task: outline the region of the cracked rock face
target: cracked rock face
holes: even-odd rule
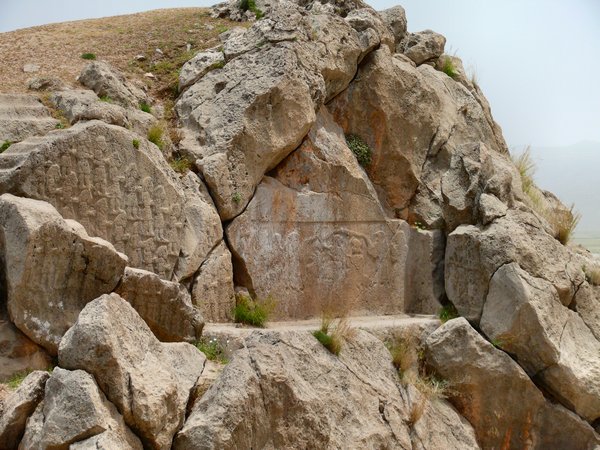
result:
[[[533,448],[539,449],[552,448],[587,449],[600,445],[600,439],[591,426],[566,409],[547,400],[517,363],[506,354],[489,343],[472,328],[463,317],[448,322],[430,335],[426,342],[426,360],[451,385],[450,400],[464,417],[473,425],[482,448],[499,448],[503,446],[518,448],[526,442]]]
[[[187,260],[184,255],[206,255],[218,241],[211,242],[211,236],[219,234],[220,223],[213,221],[213,207],[191,191],[184,188],[157,148],[144,139],[139,140],[139,149],[131,143],[140,137],[125,129],[94,120],[83,123],[14,145],[0,155],[0,163],[4,169],[0,175],[0,192],[7,192],[49,202],[67,219],[74,219],[83,225],[89,234],[104,238],[128,256],[130,266],[152,271],[166,279],[174,278],[177,265],[177,275],[191,274],[196,271],[202,260]],[[203,223],[198,218],[198,214],[205,219]]]
[[[125,422],[142,441],[145,447],[155,449],[169,449],[175,434],[183,424],[190,391],[203,371],[205,356],[193,346],[186,343],[160,343],[149,328],[129,303],[116,294],[103,296],[88,304],[81,313],[76,323],[63,338],[59,350],[59,365],[69,370],[82,369],[93,375],[100,388],[121,413]]]
[[[28,337],[55,356],[61,338],[77,319],[79,313],[87,303],[102,294],[111,292],[120,280],[128,259],[116,251],[111,244],[101,239],[89,237],[81,225],[73,221],[65,221],[52,205],[45,202],[3,194],[0,198],[0,248],[4,249],[0,259],[5,263],[7,303],[10,319]]]
[[[412,448],[411,436],[417,446],[424,428],[415,428],[415,437],[407,424],[412,401],[419,396],[419,392],[408,393],[400,383],[389,354],[383,343],[364,331],[357,331],[355,337],[347,341],[338,358],[330,354],[309,332],[255,332],[245,340],[244,347],[225,368],[222,375],[195,405],[182,430],[178,433],[174,442],[174,449],[295,448],[301,449],[320,448]],[[435,423],[439,441],[454,448],[478,449],[471,426],[464,420],[452,421],[451,426],[445,417],[456,417],[456,413],[443,401],[427,402],[424,423]],[[444,448],[433,445],[427,448]]]

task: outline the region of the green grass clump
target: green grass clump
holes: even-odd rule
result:
[[[190,169],[192,165],[190,161],[185,157],[177,157],[173,159],[172,159],[169,164],[174,171],[183,174],[187,173]]]
[[[522,183],[522,189],[525,194],[530,195],[534,186],[535,164],[531,155],[531,148],[528,146],[523,153],[516,157],[513,157],[513,161],[520,175]]]
[[[89,60],[96,60],[96,55],[93,53],[83,53],[81,56],[82,59]]]
[[[113,101],[111,97],[107,95],[101,95],[103,96],[99,96],[100,101],[107,103],[113,103]]]
[[[4,141],[4,142],[0,147],[0,153],[1,153],[8,149],[12,144],[12,142],[10,141]]]
[[[350,337],[354,331],[349,322],[346,318],[338,319],[333,327],[334,321],[330,315],[323,314],[321,318],[321,325],[320,329],[313,332],[313,336],[329,351],[333,354],[337,356],[341,351],[344,341]]]
[[[359,136],[355,135],[349,135],[345,137],[348,146],[355,155],[358,161],[361,166],[365,167],[370,165],[372,160],[372,153],[371,149]]]
[[[148,113],[151,113],[151,106],[144,102],[141,102],[139,106],[141,111]]]
[[[11,389],[16,389],[21,385],[23,381],[32,371],[33,370],[24,370],[26,371],[19,372],[13,375],[7,382],[7,386]]]
[[[256,5],[255,0],[241,0],[239,5],[241,10],[245,11],[249,11],[248,10],[254,13],[256,17],[257,20],[262,18],[263,16],[264,18],[264,14]]]
[[[204,353],[207,359],[218,362],[224,364],[228,363],[229,360],[225,349],[217,339],[213,337],[210,339],[202,338],[195,344],[198,349],[203,353]]]
[[[561,211],[553,216],[550,221],[552,226],[555,231],[555,238],[559,240],[563,245],[567,245],[570,241],[575,230],[581,218],[581,213],[574,211],[574,205],[573,203],[568,211]]]
[[[135,149],[139,149],[140,145],[140,141],[137,139],[133,139],[132,142],[132,144]]]
[[[583,273],[584,271],[586,281],[590,284],[594,286],[600,286],[600,268],[589,268],[585,266],[583,266]]]
[[[445,57],[443,63],[442,67],[442,71],[450,77],[454,79],[459,76],[459,74],[453,61],[450,57]]]
[[[147,137],[149,141],[156,145],[158,148],[162,150],[164,146],[163,136],[164,132],[163,128],[157,124],[151,127],[148,131]]]
[[[265,300],[255,300],[248,296],[243,294],[238,294],[236,297],[236,305],[233,310],[234,322],[235,322],[263,328],[274,308],[274,303],[272,299],[268,298]]]
[[[442,323],[444,323],[452,319],[459,317],[458,311],[454,305],[450,303],[448,303],[442,307],[439,313],[439,318]]]
[[[230,29],[226,26],[221,24],[218,24],[216,27],[216,29],[217,33],[221,34],[229,30]]]
[[[239,204],[241,202],[242,198],[240,193],[239,192],[235,192],[232,196],[232,201],[237,204]]]

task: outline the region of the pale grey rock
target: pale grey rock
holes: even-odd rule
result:
[[[9,395],[5,402],[0,415],[0,450],[5,450],[16,449],[24,433],[27,420],[33,413],[37,406],[44,399],[44,390],[46,382],[49,377],[49,373],[44,371],[34,371],[27,376],[16,390]]]
[[[372,44],[363,49],[360,60],[369,52],[379,45],[385,45],[392,50],[395,48],[394,36],[381,16],[370,7],[355,9],[349,12],[345,19],[358,33],[360,41],[363,41],[363,35],[371,36],[375,39],[367,38],[366,42],[372,42]]]
[[[226,244],[223,240],[208,256],[201,266],[193,281],[191,295],[193,304],[198,307],[207,321],[216,322],[224,322],[232,320],[232,312],[235,305],[235,298],[233,280],[232,256]]]
[[[550,283],[556,291],[561,303],[566,306],[571,304],[577,288],[583,281],[583,274],[575,259],[563,245],[551,236],[547,234],[539,220],[529,212],[517,210],[509,210],[505,216],[499,218],[483,229],[473,226],[460,226],[448,236],[445,260],[445,284],[448,297],[456,306],[460,315],[475,323],[479,321],[488,290],[489,283],[493,275],[502,265],[514,262],[533,277],[544,279]]]
[[[51,101],[63,114],[72,125],[77,122],[97,119],[112,124],[131,129],[142,136],[147,136],[149,128],[157,123],[157,119],[150,114],[142,111],[138,108],[125,108],[119,105],[101,101],[93,91],[89,90],[64,90],[62,91],[54,92],[51,97]]]
[[[586,324],[594,335],[597,340],[600,341],[600,286],[593,286],[586,282],[578,288],[574,301],[576,310]]]
[[[478,209],[480,216],[482,225],[488,225],[496,219],[506,215],[508,208],[505,203],[499,200],[496,196],[484,193],[479,195],[478,205]]]
[[[425,352],[428,364],[453,387],[449,390],[450,400],[457,409],[472,425],[482,448],[520,448],[525,443],[535,449],[557,448],[590,449],[600,445],[600,439],[587,422],[546,400],[527,375],[507,354],[495,348],[475,331],[463,317],[447,322],[427,338]]]
[[[409,33],[398,46],[397,51],[403,53],[411,59],[418,65],[430,62],[435,62],[443,53],[446,42],[446,38],[442,35],[431,30],[426,30],[416,33]]]
[[[407,28],[407,20],[405,11],[403,7],[399,5],[395,6],[379,12],[384,21],[392,31],[395,41],[396,45],[401,42],[406,34]]]
[[[8,142],[19,142],[31,136],[43,135],[54,129],[60,122],[52,117],[47,109],[38,98],[32,95],[22,94],[0,94],[0,143]]]
[[[32,90],[41,91],[57,91],[65,89],[69,86],[62,80],[56,77],[49,77],[43,76],[41,77],[34,77],[28,80],[27,83],[28,89]]]
[[[44,400],[36,411],[37,419],[33,420],[32,426],[28,425],[19,448],[30,449],[71,448],[72,445],[90,438],[110,435],[115,443],[119,443],[119,447],[112,447],[123,449],[143,449],[140,441],[125,424],[121,416],[114,405],[108,401],[90,374],[82,370],[69,371],[56,367],[46,383]]]
[[[185,63],[182,67],[179,74],[179,89],[182,91],[196,82],[211,70],[221,67],[225,62],[225,54],[217,49],[211,49],[209,50],[197,53],[194,57]]]
[[[65,221],[52,205],[41,201],[17,197],[4,193],[0,198],[0,246],[3,250],[1,257],[5,265],[7,302],[8,310],[12,322],[31,339],[55,355],[61,338],[73,324],[82,308],[90,301],[102,294],[111,292],[120,280],[127,262],[125,255],[119,254],[110,243],[98,238],[89,237],[80,225],[72,221]]]
[[[115,294],[103,296],[88,304],[81,313],[76,323],[63,338],[59,350],[59,366],[72,370],[82,369],[92,374],[101,389],[122,414],[125,422],[143,442],[145,447],[156,449],[169,449],[175,434],[183,424],[187,402],[192,388],[203,370],[206,357],[193,346],[186,343],[161,343],[154,336],[149,328],[129,303]]]
[[[78,78],[79,82],[86,87],[93,90],[100,97],[107,97],[123,106],[127,107],[138,108],[141,102],[149,103],[146,93],[129,81],[119,72],[113,67],[105,61],[93,61],[84,68]]]
[[[95,120],[83,123],[78,123],[71,128],[13,145],[0,156],[0,192],[7,192],[49,202],[66,218],[76,220],[84,226],[88,233],[105,239],[129,257],[129,266],[155,272],[164,279],[181,278],[186,274],[193,274],[208,253],[221,239],[221,227],[213,206],[197,193],[184,187],[180,179],[169,166],[157,147],[124,128]],[[139,140],[138,149],[133,144],[133,140]]]
[[[346,144],[342,131],[324,107],[318,114],[317,121],[301,146],[264,179],[246,210],[227,227],[226,231],[231,251],[241,270],[237,275],[246,287],[260,298],[271,296],[278,301],[275,316],[282,319],[315,317],[330,309],[358,314],[390,314],[404,312],[405,281],[403,277],[408,250],[409,226],[404,221],[388,219],[367,176]]]
[[[30,64],[25,64],[23,67],[23,72],[28,73],[34,73],[39,71],[40,70],[40,66],[39,65],[28,63]]]
[[[150,328],[156,337],[165,342],[177,342],[181,341],[194,342],[201,337],[204,321],[200,310],[193,305],[189,294],[185,288],[178,283],[164,280],[154,273],[127,267],[121,281],[115,292],[130,303]]]

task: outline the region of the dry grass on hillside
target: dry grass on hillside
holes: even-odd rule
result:
[[[155,95],[167,86],[172,85],[175,74],[174,66],[179,66],[197,51],[218,45],[218,34],[237,24],[226,20],[210,18],[208,8],[181,8],[150,11],[136,14],[39,26],[0,34],[0,93],[27,92],[27,79],[39,76],[55,76],[72,85],[77,86],[75,79],[88,62],[80,57],[85,53],[94,53],[98,59],[108,61],[132,79],[137,79],[148,85]],[[41,69],[35,73],[23,73],[23,67],[27,64],[37,64]],[[134,60],[139,53],[149,58],[142,64]],[[153,72],[159,79],[154,80],[144,77],[144,72]],[[158,48],[165,52],[162,57],[154,51]],[[192,50],[186,51],[189,43]]]

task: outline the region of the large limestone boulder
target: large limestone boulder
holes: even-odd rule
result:
[[[108,63],[104,61],[93,61],[84,68],[78,78],[79,82],[86,87],[93,90],[100,97],[105,97],[126,107],[138,108],[141,102],[148,103],[148,98],[145,92],[126,79],[123,75]]]
[[[414,434],[409,426],[412,401],[391,363],[390,355],[383,343],[368,333],[359,331],[346,343],[338,357],[331,354],[308,332],[289,331],[285,332],[255,332],[244,340],[244,348],[237,353],[205,395],[196,403],[184,426],[174,440],[174,449],[291,448],[299,449],[374,448],[417,448],[424,429],[420,428]],[[454,412],[451,407],[441,401],[432,401],[427,403],[423,419],[431,428],[426,434],[437,434],[440,447],[433,445],[426,448],[478,448],[471,426]],[[450,424],[444,416],[458,419]]]
[[[224,65],[225,61],[224,53],[216,49],[209,49],[209,50],[197,53],[194,57],[185,63],[181,68],[179,75],[179,90],[182,91],[202,78],[205,74],[214,69],[219,68]]]
[[[366,57],[358,71],[358,75],[348,88],[328,105],[336,120],[347,134],[358,135],[372,150],[372,162],[367,168],[368,175],[375,185],[385,206],[390,208],[398,217],[407,218],[431,227],[440,228],[444,226],[444,217],[441,175],[450,164],[453,152],[461,145],[483,143],[490,153],[503,151],[505,144],[497,139],[484,111],[476,99],[465,87],[427,65],[418,67],[402,58],[392,56],[387,47],[383,47]],[[461,192],[452,193],[456,187],[456,182],[448,179],[446,192],[452,200],[460,197]],[[478,183],[463,175],[460,187]],[[414,200],[419,188],[422,192],[420,201]],[[477,160],[477,174],[482,163]]]
[[[7,141],[10,142],[19,142],[31,136],[43,135],[54,129],[60,122],[52,117],[48,110],[36,96],[21,94],[0,94],[0,145]]]
[[[47,371],[36,371],[31,373],[25,378],[21,384],[6,400],[3,407],[0,411],[0,450],[11,450],[17,448],[25,430],[26,422],[44,397],[44,391],[46,382],[50,375]]]
[[[2,258],[6,277],[6,289],[8,312],[13,323],[32,340],[45,348],[52,354],[56,354],[60,339],[73,324],[82,308],[90,301],[102,294],[111,292],[120,280],[128,259],[116,251],[111,244],[101,239],[89,237],[81,225],[73,221],[65,221],[52,205],[41,201],[17,197],[4,193],[0,198],[0,246],[3,250]]]
[[[115,292],[131,304],[157,337],[162,341],[171,342],[185,341],[194,342],[200,339],[204,323],[200,310],[193,306],[188,291],[178,283],[163,280],[154,273],[135,268],[126,268],[121,282]]]
[[[119,446],[112,448],[129,449],[143,449],[140,441],[125,424],[116,407],[108,401],[90,374],[81,370],[69,371],[56,367],[46,384],[44,401],[39,406],[29,422],[19,448],[25,449],[70,448],[75,444],[84,442],[92,437],[96,440],[109,438]]]
[[[600,445],[600,438],[590,425],[565,409],[546,400],[524,371],[507,354],[496,348],[477,333],[463,317],[446,323],[426,339],[426,360],[439,375],[450,384],[450,400],[458,410],[474,427],[481,448],[521,448],[525,446],[536,449],[556,448],[573,449],[590,449]]]
[[[223,46],[226,63],[224,67],[210,71],[186,90],[177,103],[177,111],[185,130],[181,146],[196,162],[211,192],[222,219],[229,220],[239,214],[247,205],[263,175],[273,168],[297,147],[315,120],[315,110],[346,88],[355,75],[358,61],[372,44],[361,42],[361,33],[368,33],[376,44],[387,38],[378,35],[376,28],[392,37],[386,26],[377,16],[365,13],[364,20],[352,22],[363,31],[356,31],[352,24],[335,15],[310,11],[290,2],[272,3],[267,19],[259,21],[243,33],[232,33]]]
[[[197,275],[194,279],[191,289],[191,296],[193,304],[200,309],[205,320],[213,322],[225,322],[231,320],[232,316],[232,312],[235,305],[235,298],[233,278],[232,256],[225,242],[223,240],[208,256],[201,266]]]
[[[189,276],[196,272],[202,260],[220,239],[221,226],[213,206],[192,190],[186,189],[164,159],[158,148],[139,136],[123,128],[93,120],[85,123],[79,123],[68,129],[51,133],[42,138],[34,138],[12,146],[0,156],[0,193],[7,192],[49,202],[67,219],[77,220],[92,235],[104,238],[129,257],[130,266],[155,272],[165,279]],[[133,143],[134,139],[140,143],[136,147]]]
[[[413,33],[409,33],[396,49],[398,52],[403,53],[418,65],[431,62],[435,63],[438,58],[444,53],[444,49],[446,42],[446,38],[442,35],[431,30],[424,30],[424,31]]]
[[[191,390],[203,370],[205,358],[194,346],[186,343],[160,343],[130,304],[116,294],[103,296],[88,304],[81,313],[77,322],[64,336],[59,349],[59,366],[72,370],[82,369],[93,375],[100,388],[123,415],[124,421],[141,439],[145,447],[156,449],[169,449],[175,434],[183,424],[188,398]]]
[[[72,124],[81,121],[92,120],[96,119],[133,130],[142,136],[147,136],[149,128],[157,123],[157,119],[150,114],[142,111],[138,108],[125,108],[119,105],[100,100],[96,94],[90,90],[64,90],[54,92],[50,98],[52,102],[62,113],[67,120]]]
[[[281,318],[305,318],[319,315],[322,311],[334,309],[345,312],[390,314],[403,312],[405,260],[407,253],[409,227],[404,221],[388,219],[380,205],[376,193],[363,170],[347,145],[342,131],[323,107],[307,138],[299,148],[275,169],[271,177],[264,178],[248,208],[229,225],[226,231],[231,250],[245,272],[240,278],[248,288],[262,298],[270,295],[278,301],[277,315]]]
[[[396,45],[401,42],[405,35],[407,30],[407,20],[405,11],[403,7],[398,5],[379,12],[385,23],[389,26],[393,33]]]

